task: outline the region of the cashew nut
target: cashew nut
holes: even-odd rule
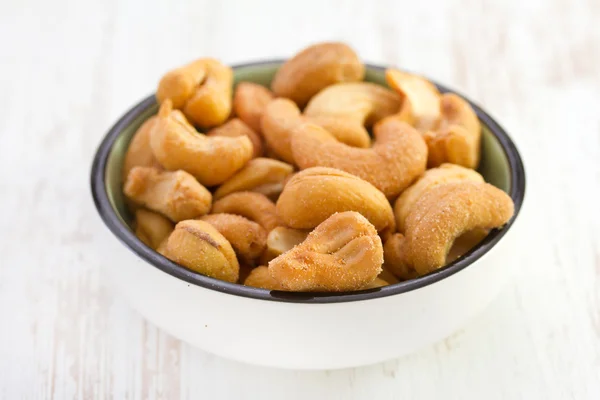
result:
[[[279,224],[278,223],[275,208],[275,204],[264,195],[259,193],[251,192],[235,192],[224,197],[214,202],[212,209],[212,214],[223,213],[234,214],[242,216],[261,225],[268,233]]]
[[[198,133],[187,121],[180,111],[172,109],[170,100],[165,100],[161,106],[158,115],[158,120],[151,133],[151,146],[154,154],[160,163],[166,168],[171,170],[182,169],[196,177],[202,185],[210,186],[222,183],[245,165],[252,156],[253,149],[252,144],[248,138],[244,136],[235,137],[207,136]]]
[[[282,291],[286,290],[283,286],[276,281],[269,273],[267,266],[258,266],[252,270],[248,276],[244,281],[244,285],[259,288],[270,290],[278,290]]]
[[[209,223],[198,220],[187,220],[178,223],[168,239],[164,253],[167,258],[190,269],[208,276],[230,282],[237,282],[239,274],[239,265],[234,251],[229,242]]]
[[[388,286],[389,284],[388,282],[378,277],[371,282],[364,286],[360,289],[358,290],[364,290],[377,288],[385,286]]]
[[[304,241],[309,233],[309,231],[289,228],[281,226],[278,226],[270,231],[267,237],[266,248],[260,259],[262,264],[266,264],[276,257],[290,250],[297,245]]]
[[[427,159],[427,148],[421,134],[404,122],[393,119],[387,119],[376,125],[374,131],[375,141],[373,147],[368,149],[353,148],[337,141],[331,134],[316,125],[307,123],[299,125],[292,134],[292,143],[293,155],[297,165],[302,169],[318,166],[336,168],[357,176],[370,183],[381,191],[389,198],[394,198],[424,172]]]
[[[248,191],[258,192],[268,196],[281,193],[283,186],[283,180],[293,172],[293,167],[283,162],[266,158],[257,158],[252,160],[241,170],[221,185],[214,194],[214,199],[217,200],[233,192]]]
[[[233,73],[230,67],[224,65],[215,59],[203,58],[171,71],[164,75],[159,84],[156,95],[158,102],[162,104],[167,100],[171,100],[174,108],[183,110],[187,118],[195,124],[203,128],[207,128],[219,125],[226,121],[231,112],[232,102],[231,97],[232,93]]]
[[[477,182],[484,182],[483,178],[477,171],[452,164],[443,164],[438,167],[426,171],[419,179],[404,191],[397,199],[394,205],[394,212],[396,220],[396,225],[399,232],[404,232],[405,220],[409,213],[411,208],[425,192],[438,185],[465,180]]]
[[[237,215],[221,213],[222,214],[214,214],[203,216],[201,220],[209,223],[223,235],[229,242],[239,257],[246,262],[251,262],[263,253],[266,245],[267,233],[260,225],[241,216]]]
[[[130,172],[124,186],[124,192],[127,197],[136,203],[164,215],[175,222],[197,217],[207,214],[211,208],[212,195],[206,188],[196,181],[193,176],[184,171],[179,170],[174,172],[161,171],[150,167],[134,167]]]
[[[311,232],[303,242],[292,249],[269,262],[268,268],[270,275],[286,289],[296,291],[347,291],[359,289],[372,282],[381,271],[381,266],[383,262],[383,251],[381,241],[374,227],[361,214],[354,212],[345,212],[332,215]]]
[[[263,86],[252,82],[240,82],[236,87],[233,102],[233,109],[235,114],[254,131],[260,133],[261,131],[261,125],[260,121],[263,113],[267,105],[274,99],[274,95],[270,90]]]
[[[260,157],[264,152],[262,140],[259,134],[252,129],[240,119],[236,118],[235,117],[222,125],[211,129],[206,135],[210,137],[211,136],[236,137],[245,136],[252,142],[253,150],[252,158]]]
[[[124,158],[124,163],[122,169],[123,182],[125,181],[131,169],[136,166],[162,168],[162,167],[154,155],[150,146],[150,138],[151,131],[157,120],[157,116],[152,116],[142,124],[140,128],[136,132],[130,142]]]
[[[371,184],[353,175],[337,169],[321,167],[312,167],[304,170],[296,174],[285,187],[276,204],[277,215],[283,223],[292,228],[301,229],[309,229],[315,227],[337,212],[354,211],[361,213],[380,232],[385,230],[393,232],[395,228],[394,216],[392,208],[385,195]]]
[[[140,240],[153,249],[157,249],[160,245],[170,234],[174,230],[174,225],[170,220],[159,214],[143,209],[138,209],[135,213],[135,234]]]
[[[308,47],[283,64],[276,73],[270,87],[277,96],[289,98],[302,107],[308,102],[310,98],[327,86],[340,82],[362,81],[365,73],[365,68],[355,52],[348,46],[342,43],[322,43]]]

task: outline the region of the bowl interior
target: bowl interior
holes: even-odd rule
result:
[[[125,200],[122,190],[122,183],[121,171],[127,147],[134,134],[144,121],[156,113],[158,106],[151,103],[138,117],[122,130],[109,153],[106,166],[105,183],[110,203],[121,221],[131,229],[132,217],[125,204]],[[511,172],[508,158],[497,137],[491,133],[490,128],[485,122],[481,120],[483,129],[482,136],[482,148],[481,161],[478,171],[482,174],[486,181],[509,193],[511,185]],[[268,63],[243,66],[234,69],[235,82],[250,81],[268,86],[280,63]],[[383,69],[374,67],[368,67],[365,80],[386,86]],[[440,86],[442,92],[449,91]]]

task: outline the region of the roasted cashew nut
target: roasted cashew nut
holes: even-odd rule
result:
[[[346,291],[357,290],[372,282],[381,271],[381,266],[383,262],[383,251],[381,241],[374,227],[361,214],[354,212],[343,212],[331,216],[311,232],[303,242],[287,252],[269,262],[268,268],[270,275],[286,289],[294,291]]]
[[[167,172],[147,167],[134,167],[129,173],[123,189],[126,196],[135,203],[162,214],[175,222],[202,216],[208,213],[211,207],[212,197],[211,193],[192,176],[184,171]]]
[[[122,169],[123,182],[126,180],[127,176],[132,169],[137,166],[146,167],[153,167],[159,169],[163,168],[153,154],[150,144],[151,132],[157,120],[157,116],[152,116],[141,125],[134,135],[130,142],[124,158],[124,163]]]
[[[410,212],[411,207],[422,197],[424,193],[434,187],[442,184],[466,180],[477,182],[484,182],[483,177],[477,172],[471,169],[452,164],[442,164],[439,167],[427,170],[418,180],[405,190],[401,194],[394,203],[394,212],[396,220],[396,225],[399,232],[404,232],[404,227],[406,218]]]
[[[252,158],[261,157],[264,151],[262,140],[259,134],[252,129],[240,119],[234,118],[219,126],[212,129],[205,134],[208,136],[236,137],[245,136],[252,142],[253,151]]]
[[[267,158],[257,158],[252,160],[242,169],[220,186],[214,194],[214,199],[217,200],[233,192],[248,191],[256,192],[264,194],[269,197],[280,194],[283,189],[284,181],[293,171],[293,167],[287,163]]]
[[[229,242],[209,223],[198,220],[188,220],[178,223],[168,239],[162,254],[173,261],[187,268],[211,277],[230,282],[237,282],[239,274],[239,264],[234,251]]]
[[[355,52],[348,46],[342,43],[322,43],[308,47],[283,64],[276,73],[271,84],[272,91],[279,97],[289,98],[302,107],[308,102],[310,98],[326,87],[339,82],[348,82],[361,81],[365,73],[365,68]]]
[[[307,123],[299,125],[292,134],[292,146],[295,162],[302,169],[318,166],[336,168],[357,176],[370,183],[381,191],[389,198],[394,198],[424,172],[427,159],[427,148],[421,135],[416,130],[406,123],[393,119],[387,119],[376,125],[374,131],[375,141],[373,147],[368,149],[353,148],[337,141],[331,134],[316,125]]]
[[[280,284],[270,275],[267,266],[258,266],[252,270],[248,276],[244,281],[243,285],[270,290],[276,290],[285,291],[286,289]]]
[[[210,186],[222,183],[233,175],[247,163],[252,156],[253,146],[250,140],[245,136],[234,137],[208,136],[199,133],[190,125],[180,111],[172,109],[170,100],[166,100],[161,106],[158,115],[158,120],[152,130],[150,143],[154,154],[160,163],[169,170],[183,169],[196,177],[202,185]]]
[[[278,226],[270,231],[267,236],[267,243],[266,248],[260,259],[260,263],[266,265],[269,261],[291,249],[305,240],[310,231],[306,230],[301,230],[280,226]]]
[[[275,204],[264,195],[259,193],[251,192],[235,192],[224,197],[214,202],[212,209],[212,214],[223,213],[234,214],[242,216],[261,225],[267,232],[278,226],[278,222],[275,209]]]
[[[135,233],[138,238],[148,246],[153,249],[157,249],[160,245],[170,234],[174,230],[174,225],[170,220],[159,214],[154,212],[142,209],[138,209],[135,213],[135,220],[134,224],[135,228]]]
[[[221,213],[202,216],[201,220],[209,223],[223,235],[229,242],[239,257],[244,261],[250,263],[261,255],[266,248],[267,232],[260,225],[241,216],[230,214]]]
[[[371,184],[353,175],[337,169],[321,167],[312,167],[298,173],[287,183],[276,204],[277,215],[282,222],[291,228],[302,229],[309,229],[315,227],[337,212],[352,211],[358,212],[373,224],[379,232],[386,230],[392,233],[395,229],[394,215],[390,204],[385,195]]]
[[[232,93],[233,75],[231,68],[214,59],[203,58],[171,71],[164,75],[159,84],[156,95],[158,102],[162,104],[167,100],[171,100],[174,108],[181,109],[190,121],[203,128],[207,128],[219,125],[226,121],[231,112],[232,102],[231,97]]]
[[[386,266],[402,272],[398,276],[413,270],[419,275],[424,275],[445,265],[448,252],[456,238],[470,231],[477,229],[492,229],[501,227],[509,221],[514,212],[514,206],[511,198],[503,191],[489,184],[485,183],[466,181],[461,181],[437,186],[428,191],[414,204],[405,222],[405,235],[404,240],[399,240],[396,246],[398,256],[394,263],[386,261]]]
[[[261,118],[266,107],[275,97],[271,91],[262,85],[250,82],[240,82],[236,87],[233,100],[233,108],[235,115],[250,127],[254,132],[261,133]]]

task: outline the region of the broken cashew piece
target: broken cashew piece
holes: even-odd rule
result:
[[[262,140],[259,134],[252,129],[240,119],[236,118],[235,117],[222,125],[212,129],[205,135],[210,136],[235,137],[246,136],[252,143],[253,151],[252,158],[260,157],[264,152]]]
[[[254,132],[261,133],[261,117],[266,107],[275,97],[273,93],[267,88],[258,84],[250,82],[240,82],[236,87],[233,100],[233,108],[235,115],[251,128]]]
[[[370,183],[356,176],[334,168],[312,167],[298,173],[287,183],[276,204],[277,215],[284,224],[292,228],[301,229],[309,229],[315,227],[337,212],[352,211],[358,212],[373,224],[376,230],[380,232],[385,230],[391,232],[395,231],[395,221],[391,205],[384,194]]]
[[[326,87],[339,82],[348,82],[361,81],[365,73],[365,68],[355,52],[348,45],[341,43],[320,43],[308,47],[297,54],[282,65],[276,73],[271,84],[271,88],[275,95],[293,100],[298,106],[303,107],[313,96]]]
[[[374,131],[375,141],[373,147],[368,149],[353,148],[337,141],[331,134],[316,125],[307,123],[299,125],[292,134],[292,146],[294,158],[298,166],[302,169],[318,166],[336,168],[356,176],[370,183],[385,194],[389,198],[395,197],[425,171],[427,156],[427,148],[421,134],[404,122],[393,119],[388,119],[376,125]]]
[[[238,279],[239,273],[239,264],[234,251],[228,240],[210,224],[199,220],[187,220],[178,223],[167,240],[163,255],[175,262],[185,267],[208,276],[222,280],[235,283]]]
[[[251,192],[234,192],[214,202],[212,209],[212,214],[224,213],[240,215],[259,224],[268,232],[279,225],[278,224],[275,208],[275,204],[264,195],[259,193]]]
[[[373,280],[373,281],[359,289],[360,290],[365,290],[388,286],[389,284],[388,282],[378,277]]]
[[[168,100],[172,101],[174,108],[181,109],[188,119],[202,128],[208,128],[219,125],[226,121],[231,112],[232,105],[231,94],[232,96],[233,73],[232,69],[216,60],[208,58],[203,58],[171,71],[164,75],[159,83],[156,95],[157,100],[161,104]]]
[[[157,213],[143,209],[138,209],[135,213],[135,233],[137,237],[149,247],[156,250],[160,245],[170,234],[174,228],[174,224],[168,219]]]
[[[383,251],[381,241],[374,227],[361,214],[354,212],[342,212],[331,216],[311,232],[303,242],[292,249],[269,262],[268,267],[270,275],[286,289],[294,291],[346,291],[357,290],[372,282],[381,271],[381,266],[383,262]]]
[[[399,232],[404,232],[404,227],[406,218],[410,212],[411,208],[423,195],[427,191],[434,187],[442,184],[466,180],[477,182],[484,182],[483,177],[477,172],[471,169],[452,164],[443,164],[438,167],[427,170],[418,180],[405,190],[401,194],[394,203],[394,212],[396,220],[396,225]]]
[[[445,265],[448,252],[456,238],[470,231],[477,229],[489,229],[500,228],[508,222],[514,213],[514,206],[511,198],[503,191],[489,184],[485,183],[466,181],[461,181],[437,186],[426,192],[413,206],[405,222],[405,237],[397,245],[395,249],[399,256],[395,263],[385,264],[389,267],[401,271],[415,270],[418,275],[423,275],[433,271]]]
[[[129,144],[124,159],[124,163],[122,169],[122,174],[123,182],[125,181],[131,169],[137,166],[148,167],[153,167],[158,169],[162,169],[161,165],[155,157],[152,151],[150,144],[151,131],[153,128],[157,120],[157,116],[152,116],[141,125],[134,135]]]
[[[480,159],[481,125],[476,114],[468,102],[452,92],[441,95],[441,119],[438,127],[425,133],[424,137],[429,149],[428,167],[435,167],[446,162],[457,164],[469,168],[477,168]]]
[[[147,167],[134,167],[130,172],[124,186],[124,193],[132,201],[151,210],[162,214],[175,222],[202,216],[208,213],[211,208],[212,194],[191,175],[184,171],[167,172]]]
[[[221,213],[219,214],[212,214],[203,216],[201,220],[209,223],[223,235],[229,242],[238,256],[245,262],[251,262],[260,256],[265,249],[267,236],[267,232],[260,225],[241,216],[230,214]]]
[[[203,185],[210,186],[222,183],[229,178],[245,165],[252,158],[253,147],[251,141],[245,136],[234,137],[208,136],[199,133],[190,125],[180,111],[172,109],[170,100],[166,100],[161,106],[158,115],[158,121],[152,130],[150,143],[154,154],[158,160],[166,169],[173,170],[181,169],[188,172],[198,179]]]
[[[283,189],[284,181],[293,171],[293,167],[287,163],[267,158],[257,158],[252,160],[242,169],[226,181],[218,188],[214,194],[214,199],[217,200],[233,192],[246,191],[258,192],[264,194],[269,197],[279,195]]]
[[[310,231],[306,230],[301,230],[280,226],[279,226],[268,232],[266,248],[260,259],[261,264],[266,264],[276,257],[288,251],[305,240]]]

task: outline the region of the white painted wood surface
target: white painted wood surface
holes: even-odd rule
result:
[[[600,399],[600,4],[597,0],[413,1],[229,1],[145,2],[129,0],[93,2],[56,0],[52,1],[1,1],[0,10],[0,211],[0,398],[215,399],[219,398],[302,399]],[[265,369],[243,365],[204,353],[174,339],[143,320],[102,284],[97,242],[99,228],[89,194],[88,177],[93,151],[108,128],[126,109],[153,90],[161,74],[169,68],[199,56],[214,56],[229,63],[288,56],[311,42],[334,38],[348,42],[368,61],[396,65],[421,72],[469,95],[496,116],[514,137],[524,155],[528,172],[527,205],[522,217],[530,238],[514,251],[521,255],[520,273],[488,310],[451,338],[411,356],[368,367],[340,371],[300,372]]]

